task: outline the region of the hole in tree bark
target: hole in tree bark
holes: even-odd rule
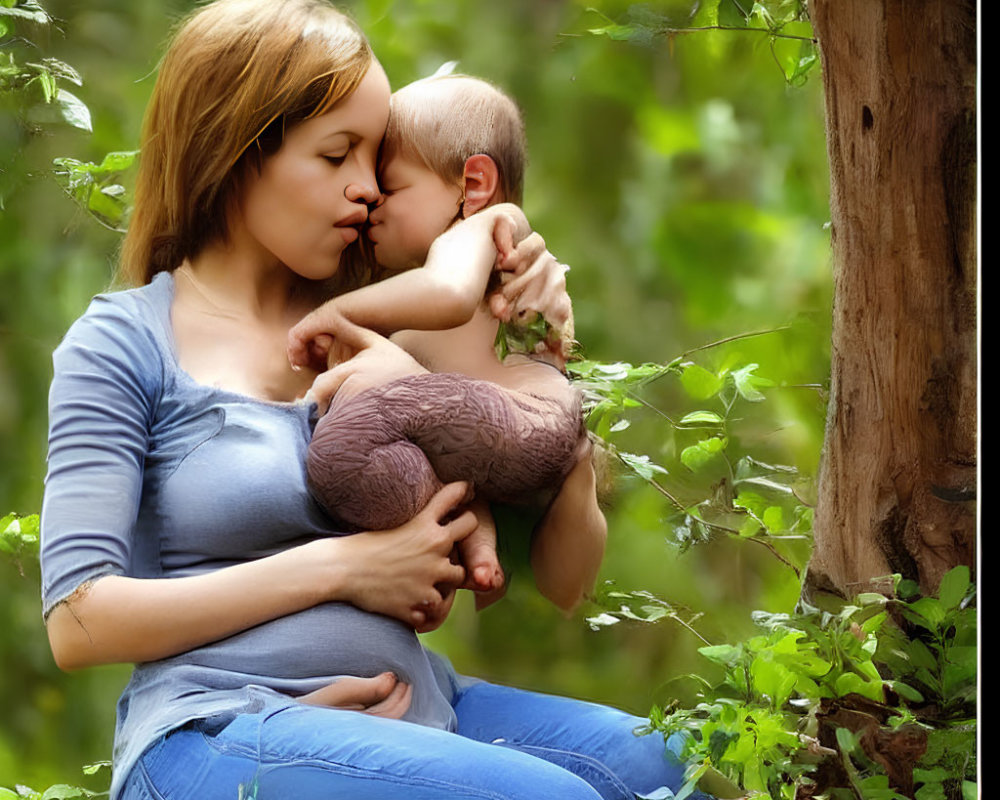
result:
[[[874,121],[871,109],[866,104],[862,110],[862,125],[864,130],[872,129]]]

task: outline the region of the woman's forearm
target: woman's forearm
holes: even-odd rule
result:
[[[223,638],[253,626],[304,609],[346,592],[342,571],[329,567],[330,560],[320,548],[335,549],[339,542],[334,539],[312,543],[268,557],[202,575],[182,578],[142,579],[111,574],[86,585],[51,610],[46,624],[54,658],[61,668],[71,670],[95,664],[150,661],[168,657]]]
[[[416,627],[424,627],[429,619],[438,617],[446,599],[436,587],[463,583],[466,571],[449,560],[455,543],[476,530],[476,519],[470,511],[452,518],[453,510],[466,500],[468,485],[457,483],[443,487],[414,519],[394,530],[320,539],[268,557],[197,576],[168,579],[151,579],[109,575],[95,580],[52,609],[48,617],[48,632],[53,655],[60,668],[71,670],[97,664],[150,661],[169,657],[226,637],[262,623],[330,601],[348,602],[363,610],[394,617]]]

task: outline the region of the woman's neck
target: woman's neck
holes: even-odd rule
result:
[[[275,259],[258,255],[232,244],[218,242],[206,246],[196,257],[185,261],[178,271],[178,275],[188,281],[206,310],[217,316],[234,319],[253,320],[267,324],[281,324],[295,321],[310,310],[312,306],[308,283]]]

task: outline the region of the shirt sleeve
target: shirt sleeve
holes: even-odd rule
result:
[[[163,356],[149,327],[142,322],[141,300],[129,292],[96,297],[87,312],[74,324],[53,355],[54,375],[50,390],[48,467],[41,516],[42,609],[45,615],[80,586],[108,574],[125,574],[129,570],[133,531],[142,490],[143,467],[152,421],[163,380]]]

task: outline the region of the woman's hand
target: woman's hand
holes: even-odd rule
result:
[[[501,288],[490,296],[489,303],[494,316],[504,321],[529,318],[535,313],[540,313],[551,326],[552,334],[548,343],[549,349],[560,361],[559,365],[563,366],[573,343],[574,331],[571,301],[567,292],[565,275],[569,268],[559,263],[547,249],[540,234],[534,233],[514,244],[517,235],[509,221],[500,216],[494,228],[494,239],[498,253],[498,267],[501,271]]]
[[[339,678],[323,688],[299,697],[297,701],[307,704],[347,710],[356,710],[371,715],[397,719],[401,718],[409,708],[412,700],[412,686],[401,681],[390,671],[370,678],[348,677]]]
[[[470,510],[456,514],[457,509],[468,500],[468,483],[452,483],[443,487],[411,521],[390,531],[362,533],[328,540],[336,548],[350,572],[334,580],[334,584],[344,587],[338,599],[347,601],[359,608],[393,617],[409,624],[421,632],[429,630],[443,622],[454,599],[454,588],[463,585],[466,579],[466,568],[453,562],[451,557],[456,544],[477,529],[477,518]]]

